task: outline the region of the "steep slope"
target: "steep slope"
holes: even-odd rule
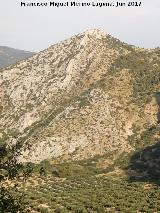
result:
[[[1,73],[1,110],[2,110],[0,122],[2,127],[1,140],[5,140],[9,143],[15,143],[19,140],[25,144],[19,160],[24,162],[28,161],[39,162],[45,159],[52,159],[54,162],[68,160],[78,160],[108,153],[112,153],[115,160],[120,154],[125,154],[135,149],[136,145],[135,141],[149,128],[157,125],[158,120],[157,115],[159,108],[157,100],[155,96],[159,90],[160,86],[159,82],[160,66],[159,50],[148,50],[136,48],[123,43],[100,30],[90,30],[53,46],[16,65],[11,68],[9,67]]]
[[[33,56],[34,53],[32,52],[20,50],[4,46],[0,46],[0,69],[13,64],[17,63],[19,61],[23,60],[32,56]]]

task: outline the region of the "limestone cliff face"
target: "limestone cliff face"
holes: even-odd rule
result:
[[[155,62],[159,63],[158,55],[154,51],[142,50],[123,43],[100,30],[95,29],[87,31],[55,45],[14,66],[2,71],[0,83],[1,105],[0,107],[1,113],[0,123],[2,132],[0,136],[2,141],[6,140],[9,143],[24,142],[24,147],[19,160],[24,162],[28,161],[39,162],[45,159],[52,158],[55,162],[72,159],[76,160],[91,157],[98,154],[103,154],[107,152],[124,153],[129,152],[135,148],[128,141],[128,137],[134,134],[135,127],[140,129],[139,132],[143,132],[145,124],[150,126],[156,125],[157,119],[156,115],[158,107],[151,94],[149,101],[142,104],[135,102],[135,95],[137,78],[130,68],[130,56],[132,53],[142,55],[144,60],[153,55],[157,57]],[[150,66],[155,66],[152,59]],[[156,88],[153,85],[153,90],[157,89],[157,83]]]

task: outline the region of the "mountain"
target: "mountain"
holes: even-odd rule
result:
[[[0,180],[1,184],[0,191],[0,212],[11,212],[13,209],[17,212],[79,213],[96,212],[94,213],[117,212],[159,212],[160,208],[159,198],[160,194],[159,186],[160,168],[160,72],[160,48],[144,49],[135,47],[122,42],[99,29],[92,29],[54,45],[43,51],[25,60],[1,70],[0,75],[0,132]]]
[[[75,160],[81,160],[106,155],[108,159],[115,161],[121,156],[126,156],[138,149],[148,145],[156,143],[156,138],[158,137],[160,82],[160,53],[159,49],[144,49],[129,45],[122,42],[99,29],[93,29],[77,35],[52,46],[45,50],[23,61],[2,70],[0,84],[1,103],[0,107],[1,111],[0,123],[1,127],[1,142],[5,141],[9,144],[23,143],[21,154],[17,159],[21,162],[29,162],[38,163],[46,159],[50,160],[54,163]],[[152,139],[148,143],[145,137],[153,128],[155,130]]]
[[[32,52],[20,50],[12,48],[5,46],[0,46],[0,69],[13,64],[17,63],[19,61],[23,60],[32,56],[33,56],[34,53]]]

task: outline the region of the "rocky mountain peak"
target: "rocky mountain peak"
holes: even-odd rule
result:
[[[94,28],[96,29],[90,29],[88,30],[83,34],[88,35],[95,36],[97,38],[102,38],[106,37],[107,33],[103,30],[99,28],[100,29],[96,28],[98,29]]]
[[[134,149],[134,145],[129,142],[130,137],[137,137],[150,126],[156,125],[157,119],[156,114],[158,111],[157,105],[153,101],[153,91],[158,91],[159,85],[155,77],[159,66],[159,58],[156,52],[151,52],[133,47],[123,43],[98,29],[93,29],[77,35],[52,46],[28,59],[5,69],[1,73],[1,103],[0,107],[1,111],[0,123],[1,127],[1,141],[6,141],[12,144],[20,140],[23,144],[22,154],[18,160],[25,162],[30,161],[35,162],[39,162],[45,159],[53,159],[53,161],[62,161],[72,159],[77,160],[92,157],[96,155],[102,155],[106,153],[114,153],[114,156],[118,156],[122,153],[127,153]],[[147,90],[149,95],[144,95]]]

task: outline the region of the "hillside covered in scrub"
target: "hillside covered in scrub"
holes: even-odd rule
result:
[[[0,212],[43,213],[122,213],[151,213],[160,211],[160,203],[159,199],[160,193],[160,163],[160,57],[160,49],[144,49],[135,47],[122,42],[99,29],[93,29],[77,35],[52,46],[45,50],[21,62],[3,69],[0,74],[0,180],[1,184],[0,191]]]
[[[1,101],[0,109],[1,141],[11,144],[22,142],[23,146],[19,157],[19,161],[24,162],[32,162],[37,163],[46,159],[50,159],[55,162],[62,162],[65,160],[80,160],[90,158],[97,155],[101,155],[113,153],[113,161],[121,154],[126,155],[135,150],[137,146],[145,145],[137,142],[146,131],[152,128],[158,128],[159,118],[159,109],[160,97],[159,93],[160,85],[160,54],[159,49],[154,49],[150,50],[138,48],[123,43],[107,34],[101,30],[90,30],[52,46],[28,59],[21,62],[11,67],[4,69],[1,73],[0,87]]]

